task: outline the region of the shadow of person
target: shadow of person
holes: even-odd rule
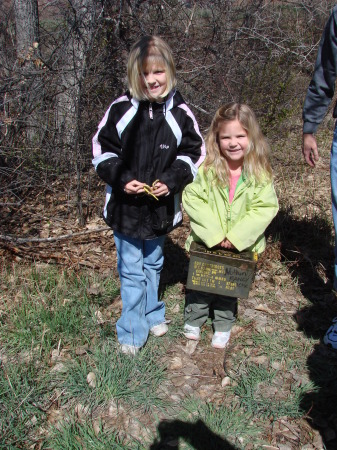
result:
[[[317,390],[306,394],[303,398],[301,404],[301,408],[307,412],[307,419],[313,428],[317,429],[320,433],[326,450],[333,450],[337,449],[337,411],[336,407],[337,403],[337,352],[324,345],[320,344],[315,346],[313,351],[308,358],[307,363],[311,379],[317,387]]]
[[[189,260],[187,253],[182,246],[174,242],[169,235],[166,239],[164,249],[164,263],[163,268],[161,274],[159,290],[159,296],[161,296],[165,290],[166,286],[175,285],[173,284],[181,283],[185,284],[187,277],[188,264]]]
[[[234,446],[212,431],[207,427],[203,421],[200,419],[194,423],[185,422],[180,420],[167,421],[163,421],[158,425],[158,430],[160,441],[157,440],[151,445],[150,450],[179,450],[179,438],[181,438],[196,450],[203,450],[207,449],[218,450],[237,450]]]
[[[282,260],[287,266],[292,277],[297,282],[303,296],[309,300],[310,304],[298,310],[294,315],[294,319],[298,327],[306,336],[320,341],[314,348],[307,360],[307,366],[310,380],[316,388],[311,392],[304,394],[301,403],[301,407],[309,424],[320,432],[325,448],[330,450],[337,448],[337,352],[323,344],[323,338],[333,319],[337,314],[337,300],[331,292],[333,276],[334,248],[331,237],[331,224],[323,218],[316,217],[312,220],[294,218],[291,211],[282,211],[277,219],[273,233],[280,235]]]
[[[310,378],[314,385],[314,390],[305,394],[302,399],[300,407],[306,414],[307,421],[314,428],[319,431],[323,441],[326,450],[336,450],[337,444],[337,351],[330,348],[322,343],[323,337],[330,324],[329,317],[337,316],[337,300],[329,299],[328,300],[317,302],[309,307],[303,308],[295,315],[295,319],[298,325],[298,329],[304,332],[309,338],[320,339],[320,343],[316,344],[313,349],[307,360],[307,366]]]
[[[314,303],[328,293],[331,292],[333,276],[333,271],[334,249],[331,234],[332,229],[330,224],[326,218],[316,217],[311,220],[294,218],[291,208],[287,211],[280,211],[276,219],[272,224],[271,234],[280,236],[282,257],[288,268],[293,278],[296,279],[303,295]]]

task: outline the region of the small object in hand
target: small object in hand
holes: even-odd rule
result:
[[[146,194],[151,196],[158,201],[159,201],[158,197],[152,193],[152,190],[156,188],[156,184],[160,181],[158,179],[153,182],[151,187],[148,185],[144,185],[143,188]]]

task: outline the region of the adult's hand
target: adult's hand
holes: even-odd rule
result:
[[[316,139],[314,135],[314,134],[303,133],[303,140],[302,151],[305,161],[312,167],[314,167],[319,159],[319,157]]]

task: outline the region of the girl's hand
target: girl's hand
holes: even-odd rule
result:
[[[231,249],[235,249],[234,245],[227,239],[224,239],[220,244],[220,245],[222,248]]]
[[[166,184],[160,182],[160,181],[156,181],[152,189],[152,194],[158,197],[167,195],[169,193],[169,189]]]
[[[139,194],[144,193],[144,187],[145,183],[142,183],[136,180],[132,180],[126,184],[124,188],[124,192],[128,194],[135,195]]]

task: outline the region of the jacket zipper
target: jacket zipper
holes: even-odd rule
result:
[[[153,132],[154,126],[154,115],[153,106],[151,102],[149,105],[149,116],[150,120],[149,125],[149,140],[148,138],[149,146],[149,155],[151,155],[151,161],[153,160],[154,152],[155,151],[154,146],[154,130]],[[149,180],[150,183],[155,180]]]
[[[153,114],[153,110],[152,103],[149,103],[149,109],[148,114],[149,112],[149,117],[150,121],[148,125],[149,134],[150,138],[149,141],[152,141],[152,128]],[[143,206],[140,210],[139,215],[139,229],[141,230],[140,232],[141,236],[143,232],[143,217],[144,213],[143,208],[144,208]]]
[[[238,195],[238,194],[241,195],[242,191],[241,187],[244,182],[244,180],[237,189],[235,189],[234,195],[231,203],[229,202],[229,198],[228,200],[228,204],[229,206],[227,212],[227,230],[229,229],[231,222],[232,205],[234,202]]]

